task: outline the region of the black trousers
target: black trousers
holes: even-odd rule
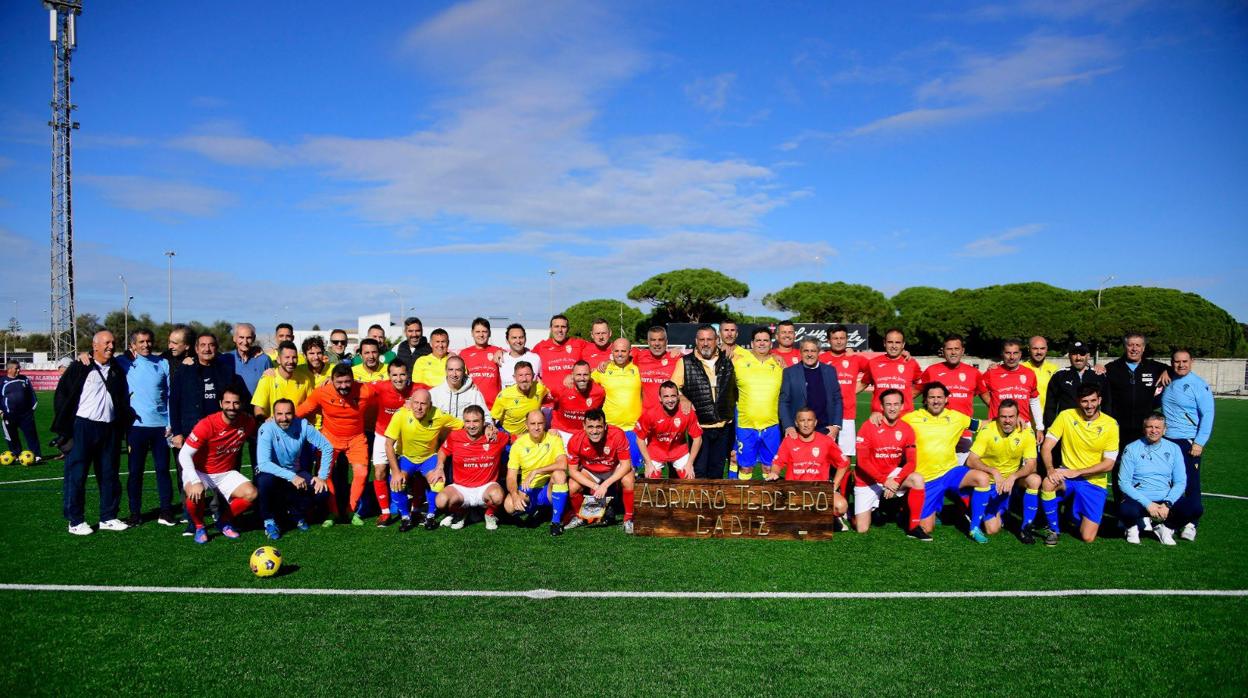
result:
[[[73,447],[65,459],[63,487],[63,514],[71,526],[83,523],[85,519],[84,507],[85,485],[89,472],[94,468],[100,492],[100,522],[117,518],[120,502],[121,485],[119,475],[119,431],[114,424],[89,420],[76,416],[73,427]]]
[[[702,429],[702,444],[694,464],[694,476],[699,479],[724,479],[724,472],[729,455],[735,443],[735,424],[730,422],[722,427]]]
[[[1183,454],[1186,473],[1186,485],[1184,494],[1175,504],[1174,509],[1182,512],[1183,516],[1180,526],[1189,523],[1197,523],[1204,513],[1200,475],[1201,456],[1192,456],[1191,451],[1194,441],[1186,439],[1167,439],[1178,445]],[[1176,519],[1172,513],[1171,520]]]

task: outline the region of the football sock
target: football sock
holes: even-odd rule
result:
[[[569,498],[572,508],[572,512],[578,515],[583,505],[584,495],[581,491],[574,493],[570,493]]]
[[[385,478],[373,481],[373,488],[382,514],[388,513],[390,508],[390,499],[388,481]]]
[[[427,507],[427,514],[432,515],[436,514],[437,508],[436,501],[438,493],[434,491],[432,487],[427,487],[425,491],[425,495]]]
[[[411,508],[409,496],[406,489],[392,491],[391,496],[391,500],[395,508],[402,518],[409,518],[411,513]]]
[[[984,518],[991,494],[994,488],[991,485],[986,487],[975,487],[970,499],[970,528],[973,530],[980,527]]]
[[[1060,531],[1059,512],[1059,506],[1060,502],[1055,491],[1043,491],[1040,496],[1048,524],[1051,530],[1055,532]]]
[[[194,501],[188,498],[185,502],[187,512],[189,517],[196,528],[204,528],[204,523],[205,501],[202,495],[198,501]]]
[[[738,466],[735,462],[731,462],[728,467],[728,479],[735,480],[739,478]]]
[[[1023,499],[1023,509],[1022,526],[1030,526],[1034,521],[1038,512],[1039,504],[1039,490],[1027,488],[1025,491]]]
[[[563,522],[564,513],[567,506],[569,497],[567,483],[563,484],[552,484],[551,490],[552,514],[552,521],[559,523]]]
[[[367,466],[362,464],[352,464],[352,470],[353,474],[350,493],[349,506],[352,512],[356,512],[360,500],[364,492],[369,470]]]
[[[913,528],[919,526],[921,515],[925,501],[925,489],[913,487],[907,491],[907,501],[909,513],[909,528]]]
[[[485,515],[493,517],[496,516],[496,505],[492,504],[487,504],[485,507]]]
[[[634,500],[635,490],[630,490],[622,489],[622,494],[624,514],[624,521],[632,521],[634,514]]]
[[[233,520],[247,510],[251,506],[252,502],[242,497],[230,499],[228,508],[229,512],[229,519]],[[224,515],[224,510],[221,511]]]

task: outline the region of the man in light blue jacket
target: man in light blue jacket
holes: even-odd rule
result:
[[[158,523],[167,526],[177,525],[172,503],[173,487],[170,472],[170,446],[168,440],[171,435],[169,408],[170,386],[170,368],[167,360],[151,352],[156,338],[150,329],[140,328],[131,332],[128,341],[133,359],[125,354],[115,357],[126,378],[135,419],[127,434],[128,456],[127,490],[130,515],[124,522],[132,528],[141,524],[144,468],[148,452],[151,452],[155,470],[159,504]]]
[[[1152,414],[1144,419],[1144,437],[1127,445],[1123,452],[1117,484],[1122,497],[1119,514],[1123,522],[1128,525],[1126,536],[1129,543],[1140,544],[1140,531],[1147,517],[1156,522],[1153,530],[1163,545],[1175,545],[1173,530],[1191,518],[1191,505],[1181,499],[1186,485],[1186,477],[1183,454],[1176,444],[1163,438],[1168,420],[1161,414]]]
[[[1180,534],[1184,540],[1195,541],[1198,522],[1202,515],[1200,468],[1203,451],[1211,435],[1214,421],[1214,400],[1209,385],[1192,371],[1192,355],[1187,349],[1175,349],[1171,356],[1173,379],[1162,393],[1161,405],[1166,421],[1165,438],[1178,446],[1183,454],[1186,472],[1186,489],[1183,496],[1184,503],[1191,513]]]
[[[314,495],[325,495],[333,456],[333,448],[329,441],[306,420],[295,416],[295,405],[289,398],[275,401],[273,418],[262,425],[259,431],[257,452],[258,463],[256,483],[259,491],[259,510],[264,520],[266,535],[272,540],[280,540],[281,532],[276,515],[289,513],[300,530],[308,530],[307,517]],[[320,464],[316,476],[309,476],[307,466],[312,460],[306,456],[319,455]]]

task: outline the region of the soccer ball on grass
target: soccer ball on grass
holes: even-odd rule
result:
[[[35,464],[36,458],[33,452],[28,450],[24,450],[19,454],[18,461],[24,466],[30,466]]]
[[[274,575],[279,571],[282,564],[282,559],[280,551],[271,546],[264,546],[255,550],[250,557],[250,568],[255,575],[259,577],[269,577]]]
[[[13,464],[16,460],[14,454],[10,451],[5,451],[2,453],[0,453],[0,465],[9,465]]]

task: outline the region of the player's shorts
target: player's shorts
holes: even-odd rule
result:
[[[689,453],[673,460],[659,462],[659,466],[666,465],[671,466],[674,477],[687,478],[692,478],[693,476],[689,463]]]
[[[1008,512],[1013,494],[1019,488],[1003,493],[996,493],[995,485],[990,493],[990,497],[985,514],[985,519],[994,519],[1002,516]]]
[[[630,461],[635,471],[640,470],[642,466],[643,460],[637,442],[636,435],[632,429],[624,431],[629,446],[630,456]]]
[[[610,478],[614,471],[611,470],[599,472],[587,469],[582,467],[580,471],[590,477],[595,483],[600,484]]]
[[[422,475],[426,476],[431,472],[436,469],[437,463],[437,455],[435,454],[427,459],[418,463],[411,460],[404,456],[399,456],[398,460],[398,464],[401,470],[409,475],[417,471]]]
[[[838,435],[838,446],[843,454],[848,458],[853,457],[856,452],[856,424],[855,420],[851,418],[842,420],[841,430]]]
[[[372,452],[372,458],[371,463],[374,465],[384,465],[388,463],[386,451],[386,439],[384,435],[380,433],[374,433]]]
[[[528,498],[528,505],[523,513],[527,515],[533,515],[539,508],[552,506],[552,502],[546,487],[538,487],[536,488],[521,488],[521,490]]]
[[[878,508],[883,497],[884,487],[882,483],[874,483],[864,486],[855,485],[853,489],[854,493],[854,515],[873,511]],[[899,467],[890,472],[889,477],[894,478],[900,474],[902,469]],[[908,488],[898,488],[897,497],[908,490]]]
[[[1077,523],[1080,518],[1085,518],[1098,526],[1101,522],[1107,497],[1107,489],[1079,479],[1069,478],[1064,481],[1064,488],[1057,492],[1059,503],[1069,498],[1073,500],[1069,511]]]
[[[196,470],[194,478],[189,480],[184,474],[183,481],[184,485],[194,484],[198,480],[206,488],[212,488],[228,499],[237,488],[245,484],[249,484],[250,480],[236,470],[232,470],[222,473],[208,473]]]
[[[487,489],[497,483],[487,483],[483,485],[475,487],[467,487],[452,482],[448,487],[454,489],[460,493],[463,498],[463,506],[470,507],[478,507],[485,506],[485,493]]]
[[[352,436],[344,442],[339,440],[331,440],[334,450],[333,459],[336,463],[340,455],[345,454],[350,465],[361,465],[369,463],[368,444],[364,434],[360,433]]]
[[[924,505],[920,517],[925,519],[937,513],[942,508],[946,494],[958,496],[961,483],[966,474],[971,470],[965,466],[955,466],[940,477],[926,481]]]
[[[761,430],[744,428],[738,425],[736,429],[736,442],[737,464],[739,468],[752,468],[756,465],[770,466],[780,445],[782,434],[779,424]]]

